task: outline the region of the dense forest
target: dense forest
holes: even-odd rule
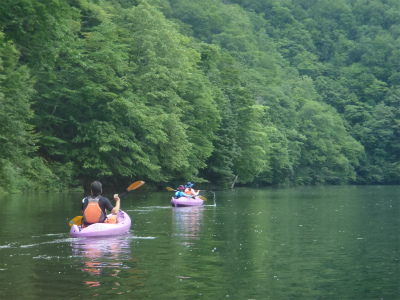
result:
[[[127,184],[137,180],[153,183],[195,181],[226,187],[237,177],[240,185],[395,184],[400,183],[400,1],[394,0],[91,0],[1,0],[0,22],[0,192],[39,191],[57,191],[78,188],[97,178],[109,185]]]

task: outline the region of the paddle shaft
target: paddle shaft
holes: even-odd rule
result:
[[[141,186],[146,182],[142,181],[137,181],[133,183],[127,188],[128,189],[120,194],[118,194],[118,197],[122,197],[125,194],[140,187]],[[113,199],[115,200],[114,197]]]

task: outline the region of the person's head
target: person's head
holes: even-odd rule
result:
[[[186,188],[182,185],[181,185],[176,189],[179,191],[183,190]]]
[[[99,181],[95,181],[91,183],[91,191],[94,196],[99,196],[102,191],[102,185]]]
[[[185,188],[190,188],[194,186],[194,184],[190,182],[186,182],[188,183],[185,185]]]

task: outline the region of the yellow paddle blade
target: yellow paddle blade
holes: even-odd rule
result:
[[[208,201],[207,200],[206,198],[202,196],[197,196],[204,201]]]
[[[72,225],[81,225],[82,223],[82,221],[83,217],[81,216],[77,216],[75,217],[69,222],[69,226],[72,227]]]
[[[167,190],[170,191],[174,191],[174,189],[170,187],[166,187]]]
[[[127,188],[127,191],[130,191],[138,188],[144,184],[146,183],[143,181],[137,181],[133,183]]]

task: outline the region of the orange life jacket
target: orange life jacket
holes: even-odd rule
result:
[[[106,218],[105,214],[104,213],[101,209],[99,205],[99,202],[100,196],[98,196],[94,198],[90,196],[88,198],[88,205],[83,213],[83,220],[84,224],[90,224],[103,222]]]
[[[196,196],[198,195],[199,191],[196,192],[194,189],[190,188],[186,188],[185,191],[186,194]]]

